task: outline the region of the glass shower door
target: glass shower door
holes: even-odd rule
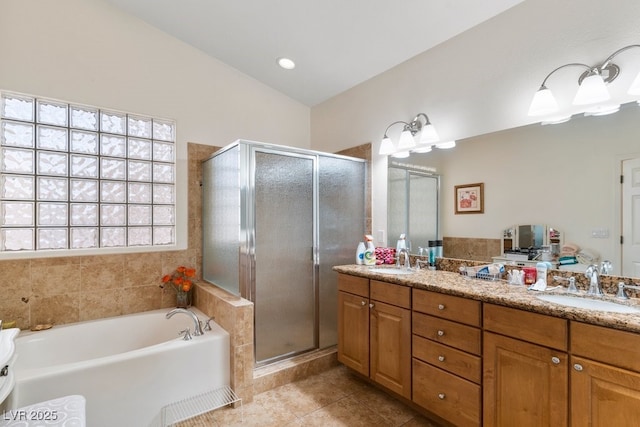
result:
[[[254,192],[255,244],[253,297],[255,314],[256,364],[263,364],[276,359],[317,348],[317,334],[316,289],[314,253],[316,220],[314,210],[316,187],[314,180],[315,158],[310,156],[286,154],[273,151],[264,151],[256,149],[254,153]]]

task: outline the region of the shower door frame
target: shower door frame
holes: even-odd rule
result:
[[[255,366],[259,367],[300,354],[306,353],[319,348],[320,335],[319,326],[319,209],[318,167],[319,161],[317,154],[306,152],[299,152],[290,149],[284,150],[268,145],[251,143],[247,144],[240,144],[240,154],[241,170],[244,166],[249,173],[240,175],[241,207],[241,217],[240,221],[241,233],[244,239],[240,246],[241,259],[246,260],[240,262],[240,273],[241,295],[256,304],[256,187],[255,183],[256,175],[256,152],[312,160],[312,210],[313,232],[312,253],[313,313],[313,347],[280,355],[261,361],[257,360],[257,351],[256,315],[254,310],[254,348]]]

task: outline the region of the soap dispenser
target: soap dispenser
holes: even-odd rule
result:
[[[356,264],[359,265],[363,265],[364,263],[365,243],[363,242],[359,242],[356,252]]]
[[[363,260],[365,265],[373,266],[376,265],[375,247],[373,243],[373,236],[369,235],[365,235],[366,248],[365,248]]]

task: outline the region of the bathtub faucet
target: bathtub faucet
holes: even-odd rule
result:
[[[185,314],[189,316],[193,319],[194,323],[194,331],[193,335],[196,336],[202,335],[204,334],[202,330],[200,321],[196,314],[189,310],[181,308],[177,308],[172,310],[166,314],[166,318],[169,319],[176,313],[181,313]]]

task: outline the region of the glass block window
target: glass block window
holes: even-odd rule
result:
[[[0,252],[83,249],[172,245],[176,244],[175,167],[176,157],[175,138],[176,130],[174,121],[154,118],[6,92],[0,94]]]

